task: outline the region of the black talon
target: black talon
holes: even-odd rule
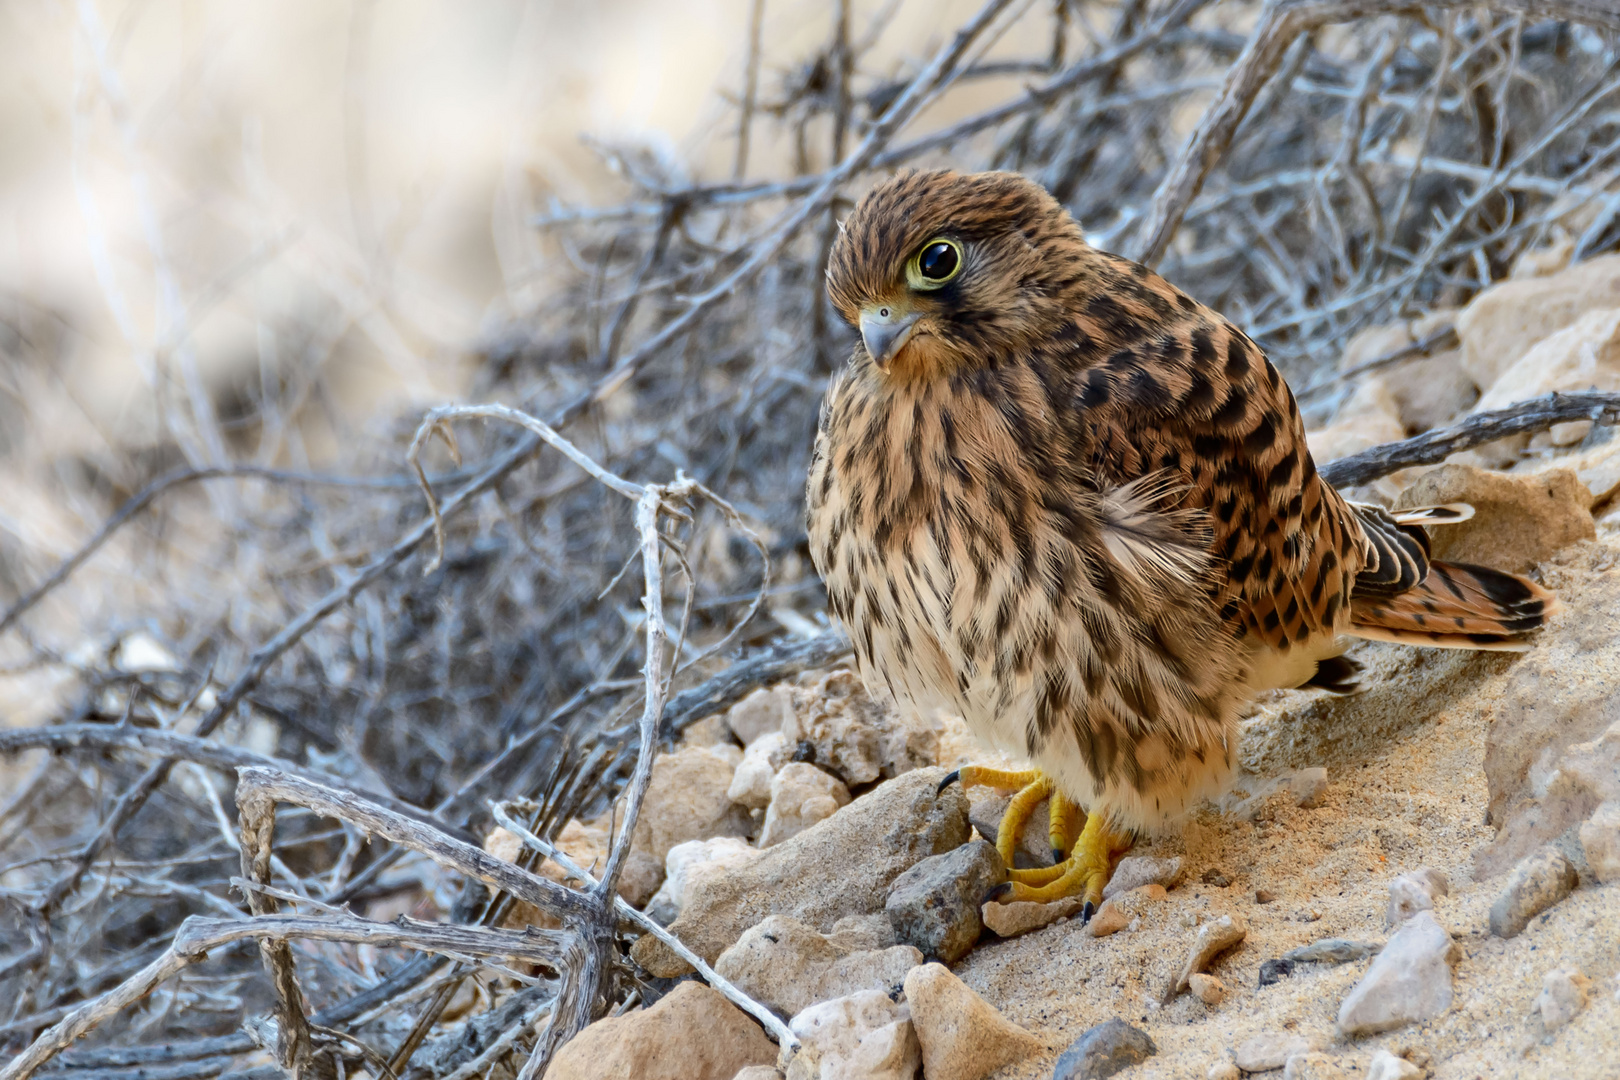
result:
[[[1082,925],[1088,924],[1091,919],[1097,910],[1094,904],[1089,900],[1084,903],[1080,914]]]
[[[1009,882],[1004,882],[995,886],[988,891],[981,902],[981,904],[993,902],[997,900],[1011,892],[1013,888],[1013,883]]]
[[[942,792],[946,788],[960,779],[960,769],[949,772],[939,783],[936,789],[936,795]]]
[[[1061,848],[1054,846],[1051,850],[1054,864],[1061,864],[1066,858],[1065,854]]]

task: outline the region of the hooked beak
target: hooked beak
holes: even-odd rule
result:
[[[881,369],[886,369],[893,357],[907,342],[920,316],[917,312],[903,312],[890,305],[875,305],[861,310],[859,326],[862,339],[874,363]]]

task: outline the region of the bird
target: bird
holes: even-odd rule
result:
[[[1165,831],[1231,782],[1243,712],[1262,690],[1303,687],[1348,694],[1360,688],[1361,665],[1344,653],[1358,639],[1450,648],[1521,651],[1558,605],[1553,593],[1523,576],[1431,559],[1427,529],[1466,519],[1473,511],[1463,503],[1398,511],[1348,500],[1317,474],[1295,398],[1277,368],[1241,329],[1145,266],[1089,245],[1078,222],[1040,185],[1017,173],[909,169],[875,184],[843,219],[826,263],[828,300],[859,337],[823,398],[805,490],[810,555],[869,692],[902,708],[957,713],[984,743],[1030,768],[961,767],[939,783],[984,784],[1015,792],[996,841],[1011,876],[993,899],[1047,901],[1077,895],[1089,920],[1118,859],[1139,834]],[[1043,799],[1049,801],[1054,866],[1017,870],[1012,857],[1022,826]]]

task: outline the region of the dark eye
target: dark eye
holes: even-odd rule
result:
[[[918,257],[918,269],[924,278],[933,281],[943,281],[948,279],[958,270],[959,258],[955,245],[942,241],[936,241],[925,248]]]

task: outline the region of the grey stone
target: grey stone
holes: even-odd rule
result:
[[[1540,1013],[1545,1030],[1550,1033],[1569,1023],[1588,1003],[1591,980],[1575,968],[1565,968],[1552,970],[1544,976],[1542,990],[1536,1001],[1536,1007]]]
[[[1319,1044],[1300,1035],[1277,1032],[1262,1032],[1239,1045],[1234,1052],[1234,1062],[1239,1069],[1246,1073],[1263,1072],[1283,1068],[1290,1056],[1309,1052],[1317,1048]]]
[[[949,852],[922,860],[899,876],[891,887],[884,907],[899,939],[921,950],[927,956],[951,964],[967,954],[976,943],[983,928],[979,907],[990,889],[1008,880],[1007,870],[993,845],[976,839]]]
[[[1284,959],[1296,962],[1340,964],[1357,961],[1376,955],[1381,949],[1380,945],[1337,938],[1327,938],[1290,950],[1284,954]]]
[[[1340,1034],[1350,1037],[1389,1030],[1443,1014],[1452,1003],[1452,967],[1461,956],[1449,933],[1437,923],[1431,911],[1421,911],[1402,924],[1343,1002],[1337,1018]]]
[[[1158,1048],[1147,1033],[1116,1017],[1083,1032],[1059,1058],[1054,1069],[1053,1080],[1103,1080],[1132,1065],[1141,1063],[1158,1052]]]
[[[1435,898],[1449,895],[1449,883],[1444,873],[1432,867],[1424,867],[1397,877],[1390,883],[1390,897],[1385,916],[1385,927],[1391,928],[1399,925],[1420,910],[1433,910]]]
[[[786,1018],[794,1016],[816,1002],[844,997],[866,989],[889,993],[903,984],[906,973],[924,961],[921,952],[905,944],[877,950],[851,950],[789,916],[770,916],[744,933],[717,961],[714,969],[749,995]]]
[[[1157,884],[1168,890],[1172,888],[1181,880],[1183,861],[1180,857],[1158,858],[1143,856],[1128,856],[1120,860],[1103,892],[1105,900],[1148,884]]]
[[[1296,967],[1297,962],[1285,957],[1265,960],[1261,965],[1258,977],[1258,986],[1263,987],[1274,984],[1291,975]]]
[[[1015,848],[1015,861],[1019,868],[1038,868],[1054,865],[1050,841],[1049,804],[1044,800],[1026,820]],[[970,797],[986,793],[971,801],[969,812],[970,820],[978,834],[993,845],[997,842],[1000,825],[1012,798],[1011,794],[991,793],[986,789],[974,789]]]
[[[790,914],[822,933],[846,916],[880,913],[893,880],[920,860],[958,847],[969,838],[966,803],[957,784],[935,793],[944,769],[918,769],[883,784],[797,836],[762,852],[754,862],[722,875],[706,876],[689,884],[680,914],[669,929],[710,964],[746,930],[771,914]],[[676,978],[692,968],[649,934],[636,941],[631,954],[650,974]]]
[[[1524,858],[1512,871],[1505,886],[1492,905],[1489,915],[1489,926],[1495,937],[1512,938],[1522,932],[1534,917],[1567,897],[1578,883],[1578,874],[1567,858],[1559,850],[1548,848]]]

